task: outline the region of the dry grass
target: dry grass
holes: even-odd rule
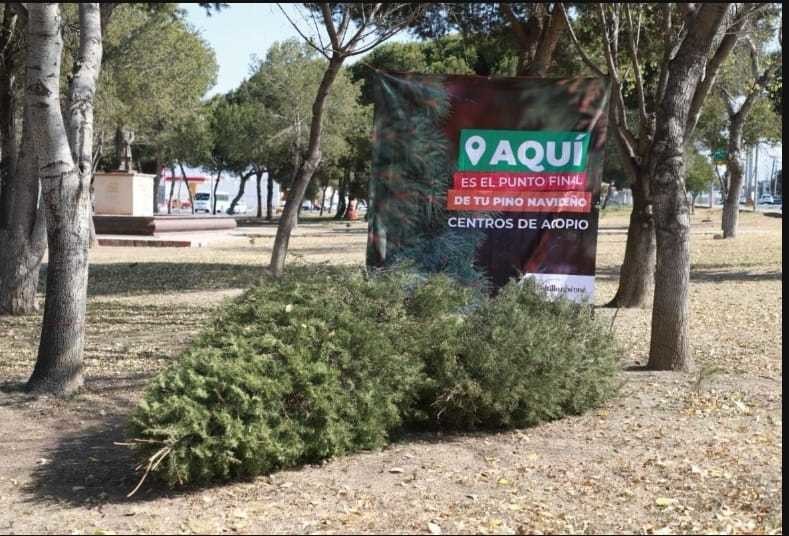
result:
[[[85,390],[69,400],[30,399],[17,389],[33,367],[39,316],[0,319],[0,419],[5,433],[0,440],[0,532],[146,532],[492,532],[766,533],[782,531],[782,365],[782,220],[744,212],[740,237],[731,241],[715,240],[720,213],[699,209],[694,219],[692,244],[691,341],[698,371],[687,375],[624,370],[622,396],[597,412],[528,429],[495,435],[415,436],[381,451],[360,454],[243,483],[174,493],[148,486],[134,501],[123,497],[133,485],[132,462],[125,450],[112,444],[122,438],[123,419],[152,374],[167,363],[208,320],[217,304],[254,282],[270,251],[274,228],[258,227],[204,249],[98,248],[92,255]],[[366,238],[364,224],[329,223],[301,225],[292,241],[292,262],[362,263]],[[599,279],[597,303],[605,303],[613,294],[624,248],[627,213],[615,212],[603,217],[598,256]],[[650,315],[648,309],[619,311],[613,328],[626,347],[625,368],[646,362]],[[609,319],[614,311],[600,310]]]

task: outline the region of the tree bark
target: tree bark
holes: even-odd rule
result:
[[[245,191],[245,187],[246,183],[253,173],[252,171],[247,173],[240,176],[239,189],[237,194],[232,201],[230,206],[228,210],[228,214],[234,214],[236,205],[243,195]]]
[[[724,238],[735,238],[737,230],[739,211],[739,200],[743,184],[743,167],[740,161],[741,151],[731,152],[732,144],[730,140],[729,147],[729,153],[727,157],[727,173],[729,181],[722,212],[722,229]]]
[[[331,85],[335,79],[342,65],[342,59],[333,56],[328,65],[322,79],[313,104],[307,158],[302,162],[295,180],[288,192],[287,200],[278,226],[270,264],[271,273],[276,277],[280,276],[283,270],[291,233],[297,222],[298,215],[307,187],[321,160],[321,151],[320,144],[323,115],[326,101],[330,91]]]
[[[271,170],[267,175],[267,185],[266,208],[266,220],[270,222],[273,218],[273,190],[274,182]]]
[[[161,185],[162,171],[162,167],[158,155],[155,160],[155,164],[156,174],[154,177],[153,190],[153,214],[156,215],[160,213],[160,209],[158,200],[159,198],[159,193]]]
[[[347,206],[345,197],[348,187],[349,177],[349,173],[346,169],[345,175],[340,181],[338,192],[338,199],[337,210],[334,217],[336,219],[341,219],[344,217]]]
[[[655,224],[651,205],[648,201],[645,186],[649,179],[644,176],[638,176],[632,187],[633,203],[628,230],[624,260],[620,270],[619,286],[614,297],[606,306],[611,307],[632,308],[641,307],[646,299],[653,279],[655,263]]]
[[[607,187],[605,196],[602,203],[601,210],[605,210],[610,199],[612,195],[613,189],[613,183],[609,183],[608,187]]]
[[[692,366],[688,340],[688,290],[690,266],[689,238],[690,230],[689,208],[684,183],[685,172],[683,155],[691,102],[702,78],[714,37],[719,31],[729,6],[725,4],[702,4],[688,22],[688,32],[674,58],[670,61],[666,90],[659,108],[649,169],[655,171],[651,175],[651,194],[655,212],[656,246],[655,285],[650,350],[648,368],[655,370],[689,370]]]
[[[739,200],[743,184],[744,169],[741,163],[743,134],[745,123],[755,101],[757,93],[753,90],[746,98],[738,111],[734,111],[734,103],[729,102],[729,136],[727,150],[727,164],[728,186],[722,214],[722,224],[723,238],[736,238],[739,212]]]
[[[257,206],[257,218],[262,218],[262,191],[261,186],[263,170],[257,170],[256,173],[256,184]]]
[[[6,195],[10,202],[7,210],[4,214],[8,220],[8,225],[0,225],[0,277],[0,315],[22,315],[38,311],[37,292],[41,262],[46,249],[46,230],[43,204],[39,203],[40,188],[37,171],[37,163],[29,113],[25,113],[21,148],[16,167],[8,178]]]
[[[167,213],[172,215],[172,209],[173,201],[175,186],[175,168],[171,164],[170,168],[171,176],[170,175],[171,181],[170,180],[171,186],[168,198]]]
[[[179,168],[181,172],[183,182],[186,187],[187,193],[189,200],[190,204],[191,214],[194,215],[195,211],[194,205],[194,201],[191,189],[189,187],[188,179],[186,174],[182,163],[179,163]]]
[[[212,199],[212,207],[211,211],[214,216],[216,213],[216,196],[219,184],[221,179],[222,170],[223,169],[219,168],[216,179],[214,183]]]
[[[16,119],[17,107],[16,93],[18,89],[16,74],[19,63],[20,50],[18,44],[20,32],[24,31],[23,25],[13,7],[8,3],[3,11],[0,32],[0,253],[0,315],[22,315],[38,311],[37,293],[41,261],[46,249],[44,215],[39,201],[39,183],[36,170],[37,164],[31,129],[30,108],[28,102],[24,103],[21,148],[17,141],[18,123]]]
[[[0,228],[8,227],[10,223],[10,215],[13,203],[13,199],[10,193],[10,188],[17,165],[18,154],[16,113],[17,109],[16,98],[17,87],[16,80],[16,58],[13,52],[4,50],[0,56]],[[6,6],[0,30],[0,49],[10,46],[8,42],[13,38],[8,33],[13,33],[16,16],[10,14],[10,8]]]
[[[320,208],[320,212],[319,216],[323,217],[324,210],[324,206],[326,197],[326,193],[328,188],[328,185],[322,189],[321,205]]]
[[[92,171],[93,103],[102,55],[101,27],[98,2],[79,4],[80,34],[79,65],[71,83],[65,124],[59,101],[60,60],[63,44],[60,32],[59,4],[29,4],[30,17],[27,97],[31,102],[31,113],[46,215],[49,256],[46,297],[41,339],[35,368],[27,386],[28,391],[61,394],[71,393],[82,385],[82,356],[84,343],[88,274],[88,253],[90,206],[90,179]]]

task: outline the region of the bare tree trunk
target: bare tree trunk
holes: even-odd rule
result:
[[[722,229],[724,238],[735,238],[737,230],[739,211],[739,200],[743,184],[743,167],[740,161],[740,154],[738,153],[733,155],[729,153],[727,165],[727,173],[729,177],[729,183],[724,202],[722,213]]]
[[[64,124],[59,101],[60,60],[63,44],[60,34],[59,4],[29,4],[30,19],[27,98],[31,100],[31,112],[46,214],[49,257],[45,306],[41,338],[36,366],[27,385],[28,391],[67,394],[82,386],[82,355],[84,343],[88,274],[88,251],[90,208],[90,180],[92,171],[93,101],[101,62],[102,48],[99,3],[79,4],[80,32],[79,62],[71,82],[67,112],[68,124]]]
[[[184,169],[183,164],[179,162],[179,167],[182,175],[182,179],[186,188],[190,204],[191,213],[193,216],[195,212],[194,205],[194,201],[191,189],[189,187],[188,179]]]
[[[158,155],[155,160],[155,165],[156,173],[154,177],[153,190],[153,214],[155,215],[159,214],[160,210],[158,199],[159,199],[159,193],[161,185],[162,171],[162,167]]]
[[[259,169],[256,173],[256,184],[257,206],[257,218],[262,218],[262,192],[261,187],[262,177],[263,171]]]
[[[652,329],[648,367],[655,370],[688,370],[692,365],[688,342],[688,291],[690,264],[689,242],[690,228],[687,199],[683,188],[684,164],[682,157],[683,139],[672,141],[673,136],[682,135],[672,131],[664,141],[666,149],[655,155],[658,163],[653,184],[653,197],[655,208],[656,252],[655,287],[652,317]]]
[[[334,217],[336,219],[341,219],[344,217],[347,206],[345,198],[348,189],[349,177],[349,172],[346,170],[345,176],[340,180],[338,195],[338,199],[337,210]]]
[[[688,370],[693,366],[688,343],[688,292],[690,265],[689,239],[690,235],[690,220],[684,182],[685,172],[684,149],[692,99],[702,78],[712,44],[720,29],[729,6],[725,4],[701,4],[690,20],[688,31],[674,58],[670,61],[665,93],[658,109],[655,135],[650,162],[651,194],[655,212],[656,252],[655,284],[649,361],[647,367],[654,370]]]
[[[10,4],[6,4],[2,16],[2,26],[0,30],[0,315],[21,315],[38,311],[37,292],[41,261],[46,249],[44,218],[43,210],[39,203],[39,186],[35,148],[32,136],[28,102],[24,104],[21,150],[17,140],[18,124],[16,119],[17,107],[16,95],[18,90],[16,76],[19,52],[15,43],[22,28],[17,16]]]
[[[606,194],[603,200],[602,207],[601,205],[601,210],[605,210],[606,209],[611,197],[612,197],[613,189],[613,183],[609,183],[607,188],[606,190]]]
[[[37,171],[37,163],[29,113],[25,113],[26,117],[23,128],[21,149],[17,162],[16,168],[8,178],[3,199],[9,201],[9,206],[3,214],[8,220],[8,225],[0,225],[0,296],[0,315],[21,315],[38,311],[37,292],[41,262],[46,249],[46,231],[44,207],[39,201],[40,189]]]
[[[221,179],[222,170],[223,169],[219,168],[216,179],[214,183],[212,199],[212,207],[211,211],[214,216],[216,213],[216,196],[219,184]]]
[[[175,168],[172,164],[170,167],[171,177],[171,181],[170,182],[171,186],[169,194],[167,210],[168,215],[172,214],[172,210],[173,200],[175,188]]]
[[[7,227],[10,223],[9,219],[13,200],[9,190],[17,164],[18,154],[16,113],[17,109],[16,98],[17,87],[15,74],[16,68],[16,62],[13,53],[2,51],[0,58],[0,228]],[[10,7],[4,7],[3,24],[0,28],[0,44],[9,45],[3,41],[11,39],[3,34],[13,31],[10,27],[11,23]]]
[[[266,220],[270,222],[273,218],[273,190],[274,182],[271,170],[267,175],[267,189],[266,212]]]
[[[326,193],[328,188],[328,185],[327,185],[323,187],[321,201],[320,212],[319,216],[323,217],[324,210],[324,206],[326,197]]]
[[[633,203],[628,230],[624,260],[620,270],[619,286],[613,299],[608,303],[607,307],[635,308],[643,305],[649,291],[653,278],[655,263],[655,224],[651,206],[648,201],[645,189],[645,182],[648,178],[640,175],[632,186]]]
[[[509,3],[499,3],[501,13],[511,26],[511,30],[518,46],[518,56],[517,75],[522,76],[545,76],[553,61],[554,52],[566,26],[560,9],[555,5],[550,13],[546,4],[533,3],[527,20],[520,19],[513,11]]]
[[[99,161],[102,156],[103,139],[100,133],[98,146],[92,158],[91,166],[90,189],[90,198],[91,214],[89,220],[89,247],[92,248],[98,245],[94,219],[95,213],[95,189],[94,185],[95,181],[95,176]]]
[[[308,151],[308,155],[300,167],[296,178],[288,193],[286,204],[279,222],[270,264],[271,273],[276,277],[280,276],[283,270],[291,233],[297,222],[298,214],[305,193],[310,181],[320,162],[321,156],[320,140],[321,136],[322,121],[326,100],[329,94],[331,86],[337,75],[342,64],[342,60],[332,57],[323,76],[313,104]]]
[[[247,173],[240,176],[240,179],[238,193],[232,201],[228,210],[228,214],[235,214],[235,208],[238,202],[242,197],[245,191],[245,187],[246,183],[253,173],[252,171]]]
[[[746,98],[737,112],[733,110],[734,103],[729,102],[729,137],[727,151],[727,174],[729,178],[729,183],[722,213],[722,229],[724,238],[736,238],[739,210],[739,199],[743,184],[744,171],[741,162],[743,134],[745,123],[754,103],[757,93],[753,90]],[[756,203],[754,198],[754,208]]]

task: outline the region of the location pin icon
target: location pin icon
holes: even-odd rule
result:
[[[485,140],[480,136],[476,135],[468,138],[465,144],[465,150],[470,160],[472,165],[476,165],[485,152],[486,146]]]

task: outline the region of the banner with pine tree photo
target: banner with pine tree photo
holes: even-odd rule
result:
[[[474,76],[376,73],[373,171],[370,194],[367,264],[371,267],[406,265],[424,272],[444,272],[468,284],[494,291],[513,278],[531,277],[550,296],[560,295],[576,301],[593,300],[600,189],[606,132],[609,89],[607,80],[598,78],[557,79],[480,77]]]

